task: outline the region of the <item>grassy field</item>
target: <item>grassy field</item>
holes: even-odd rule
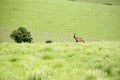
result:
[[[120,62],[119,64],[120,58],[120,42],[108,42],[103,41],[105,42],[91,42],[83,44],[71,43],[59,43],[45,44],[41,43],[31,44],[25,44],[1,43],[0,46],[0,80],[119,80],[120,78]]]
[[[105,3],[111,3],[113,5],[120,5],[120,0],[71,0],[74,1],[87,2],[92,3],[96,3],[100,4]]]
[[[88,41],[103,40],[101,41],[108,40],[115,40],[113,41],[120,40],[119,34],[120,36],[120,25],[119,20],[120,22],[120,7],[119,5],[115,5],[109,6],[102,5],[102,0],[101,2],[99,1],[100,4],[92,4],[87,2],[85,3],[66,0],[0,0],[0,42],[8,41],[11,42],[9,35],[12,31],[20,26],[26,27],[29,31],[30,30],[33,35],[35,43],[36,42],[42,42],[44,41],[52,38],[55,42],[63,42],[68,41],[66,42],[70,42],[74,41],[72,39],[73,33],[78,33],[78,35],[83,37],[84,38]],[[117,4],[118,0],[111,0],[113,4],[115,1]],[[96,0],[94,0],[95,3]]]
[[[120,0],[83,0],[69,0],[0,0],[0,80],[120,80],[120,41]],[[24,43],[20,44],[14,43],[12,39],[9,37],[13,30],[16,30],[19,26],[23,26],[31,32],[34,41],[30,44]],[[77,35],[83,37],[86,43],[75,43],[73,36],[74,33],[77,33]],[[54,42],[50,44],[45,44],[45,40],[51,40]],[[107,2],[112,4],[111,6],[102,4]]]

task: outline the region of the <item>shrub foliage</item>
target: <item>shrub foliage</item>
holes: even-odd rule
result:
[[[13,31],[10,35],[10,36],[14,41],[15,39],[15,42],[19,43],[26,42],[31,43],[33,39],[31,36],[30,32],[28,31],[27,30],[27,29],[23,27],[19,27],[18,29]]]
[[[46,43],[52,43],[52,41],[51,40],[47,40]]]

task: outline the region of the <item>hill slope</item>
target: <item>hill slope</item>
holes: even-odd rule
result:
[[[40,41],[44,39],[48,40],[51,36],[52,38],[56,37],[55,41],[60,41],[61,37],[66,37],[65,33],[66,34],[68,34],[69,39],[63,38],[61,41],[68,41],[72,41],[72,37],[71,39],[73,33],[78,33],[78,35],[83,37],[87,39],[88,41],[93,39],[104,40],[120,40],[120,36],[119,38],[120,32],[120,22],[119,24],[120,18],[120,7],[118,6],[107,6],[96,4],[82,3],[78,2],[74,2],[66,0],[22,0],[0,0],[0,37],[4,36],[3,40],[1,39],[1,41],[4,41],[10,40],[8,35],[10,35],[6,33],[7,30],[9,34],[12,30],[13,30],[19,27],[19,26],[23,26],[31,30],[31,31],[36,37],[35,36],[35,41]],[[41,34],[41,33],[45,34],[45,36],[39,37]],[[51,33],[56,34],[54,35],[48,35]],[[59,32],[62,35],[58,36]],[[11,28],[10,30],[8,29]]]
[[[88,2],[101,4],[104,3],[111,3],[113,5],[120,5],[120,0],[73,0],[71,1],[75,1]]]

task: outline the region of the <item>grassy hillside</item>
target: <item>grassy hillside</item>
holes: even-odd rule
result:
[[[120,5],[120,0],[71,0],[74,1],[78,1],[85,2],[98,3],[100,4],[105,3],[111,3],[113,5]]]
[[[120,62],[119,64],[120,58],[120,51],[119,46],[120,48],[120,42],[92,42],[83,44],[69,43],[61,43],[45,44],[41,43],[31,44],[21,44],[1,43],[0,45],[0,80],[119,80],[120,78]]]
[[[98,40],[120,40],[120,36],[119,38],[120,32],[120,22],[119,24],[120,18],[120,7],[118,6],[106,6],[99,4],[92,4],[88,3],[74,2],[67,0],[0,0],[0,42],[7,41],[11,41],[9,38],[9,34],[7,34],[12,32],[12,31],[20,26],[23,26],[30,30],[33,34],[34,40],[38,42],[40,42],[46,40],[51,39],[51,38],[56,41],[63,41],[61,42],[67,41],[71,42],[72,40],[73,33],[78,33],[78,35],[83,37],[88,41],[93,40],[91,41]],[[44,33],[44,37],[43,35]]]

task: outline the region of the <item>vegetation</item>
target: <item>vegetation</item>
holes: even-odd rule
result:
[[[46,43],[52,43],[54,41],[48,40],[47,39]]]
[[[74,33],[78,33],[78,35],[84,38],[88,41],[105,40],[111,40],[113,41],[120,40],[120,36],[119,38],[120,32],[120,14],[120,6],[118,5],[113,4],[116,3],[120,3],[119,0],[109,0],[112,5],[110,6],[105,6],[102,1],[107,2],[106,0],[90,0],[93,2],[97,1],[96,2],[100,4],[92,4],[88,2],[83,2],[64,0],[0,0],[0,39],[1,37],[0,42],[2,42],[7,41],[12,42],[10,38],[9,40],[9,33],[15,29],[19,26],[24,26],[28,29],[29,29],[32,34],[33,37],[35,42],[44,42],[47,40],[52,40],[56,42],[73,42],[73,41],[72,37]],[[85,0],[87,1],[89,0]]]
[[[120,5],[120,1],[118,0],[72,0],[75,1],[85,2],[94,3],[99,3],[97,4],[106,3],[113,3],[113,5]]]
[[[23,27],[19,27],[16,31],[15,29],[10,36],[14,41],[15,39],[15,42],[20,43],[24,42],[28,42],[31,43],[33,38],[31,36],[30,32],[28,31]]]
[[[119,80],[120,78],[120,62],[119,64],[120,58],[120,51],[119,46],[120,48],[120,42],[110,42],[106,41],[108,42],[91,42],[83,44],[83,43],[78,44],[74,43],[54,43],[50,44],[42,43],[33,43],[29,44],[25,43],[26,44],[5,43],[1,43],[0,46],[0,79],[3,80]]]
[[[119,80],[120,78],[120,39],[120,0],[0,0],[0,80]],[[75,43],[73,36],[74,33],[76,33],[85,40],[85,43]],[[28,43],[17,44],[17,43],[12,43],[12,41],[9,37],[10,34],[13,39],[18,43],[26,41],[31,42],[32,40],[30,33],[31,32],[35,43],[28,44]],[[22,28],[15,30],[19,25],[25,26],[30,32],[25,29]],[[103,5],[104,3],[108,3],[112,4],[111,6]],[[51,42],[51,39],[55,43],[47,44],[44,42]],[[11,34],[12,30],[14,34]]]

